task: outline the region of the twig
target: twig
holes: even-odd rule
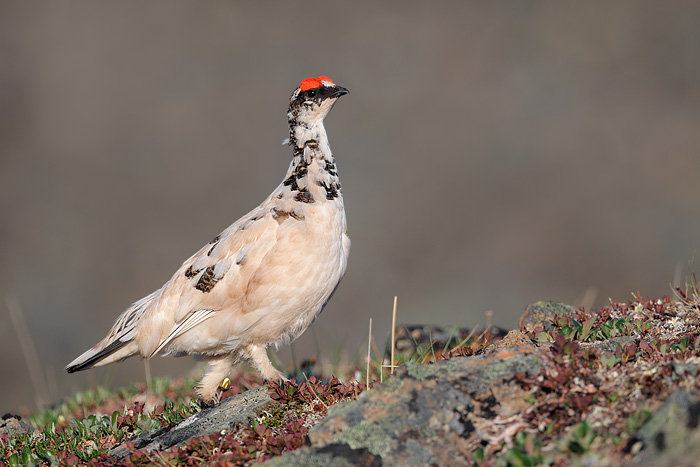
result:
[[[523,422],[519,422],[509,426],[498,435],[488,438],[489,444],[496,445],[503,441],[510,449],[513,445],[513,439],[516,434],[520,431],[527,428],[527,424]]]

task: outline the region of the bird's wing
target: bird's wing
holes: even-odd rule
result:
[[[241,305],[247,292],[248,282],[277,241],[279,228],[285,222],[295,223],[294,217],[266,202],[240,219],[185,261],[174,275],[163,287],[133,304],[119,316],[107,336],[95,346],[77,358],[66,367],[69,372],[77,371],[123,359],[140,352],[143,356],[152,356],[160,352],[186,333],[199,326],[222,310],[227,311],[227,318],[234,321],[231,327],[234,335],[226,336],[230,341],[252,324],[239,318]],[[188,352],[187,348],[174,348],[175,352]]]
[[[198,310],[189,315],[186,319],[179,323],[173,328],[168,336],[163,340],[152,354],[151,357],[158,353],[160,351],[175,338],[181,335],[198,325],[215,314],[216,312],[212,310]]]
[[[171,345],[167,352],[187,352],[187,348],[179,348],[174,340],[198,326],[204,337],[214,343],[220,341],[225,334],[227,340],[235,340],[237,334],[244,332],[253,322],[253,317],[243,317],[241,310],[249,286],[249,282],[278,240],[279,229],[285,221],[298,222],[288,215],[280,215],[280,210],[274,207],[262,205],[249,213],[224,231],[194,255],[186,260],[162,290],[159,305],[163,311],[154,310],[150,312],[154,317],[160,315],[161,322],[172,323],[169,328],[156,333],[160,339],[141,346],[147,355],[154,355]],[[203,323],[221,311],[227,312],[228,327],[226,334],[221,330],[201,327]]]
[[[192,313],[199,310],[219,310],[223,307],[230,306],[244,294],[247,281],[262,259],[275,244],[279,224],[273,220],[271,215],[268,211],[257,209],[242,218],[223,232],[183,264],[170,281],[173,291],[167,291],[178,298],[173,317],[176,325],[184,320]]]

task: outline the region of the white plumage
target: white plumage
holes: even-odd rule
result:
[[[207,403],[213,401],[220,383],[240,360],[248,359],[267,380],[284,380],[284,376],[272,366],[267,355],[268,346],[288,343],[304,332],[322,310],[345,272],[350,246],[339,180],[323,123],[325,117],[339,97],[347,93],[346,89],[336,85],[328,77],[305,79],[291,96],[288,114],[290,133],[289,144],[294,150],[294,156],[283,182],[257,207],[242,217],[182,264],[169,281],[158,290],[138,301],[121,314],[106,337],[67,366],[66,371],[72,372],[116,362],[138,354],[143,357],[193,355],[209,361],[209,367],[197,391]]]

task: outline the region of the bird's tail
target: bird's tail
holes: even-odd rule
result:
[[[109,333],[104,339],[71,362],[65,368],[68,373],[79,371],[120,361],[139,353],[139,348],[135,341],[137,330],[137,325],[158,292],[156,291],[133,304],[119,316]]]
[[[68,373],[89,369],[96,366],[100,366],[123,360],[136,354],[139,351],[134,342],[130,341],[124,342],[117,340],[105,345],[102,342],[88,350],[71,362],[65,368]]]

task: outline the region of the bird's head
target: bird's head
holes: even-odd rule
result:
[[[290,99],[288,115],[290,124],[312,125],[324,119],[339,97],[343,96],[349,92],[346,88],[334,84],[332,80],[325,76],[320,76],[315,78],[308,78],[302,81],[299,86],[293,93]]]

